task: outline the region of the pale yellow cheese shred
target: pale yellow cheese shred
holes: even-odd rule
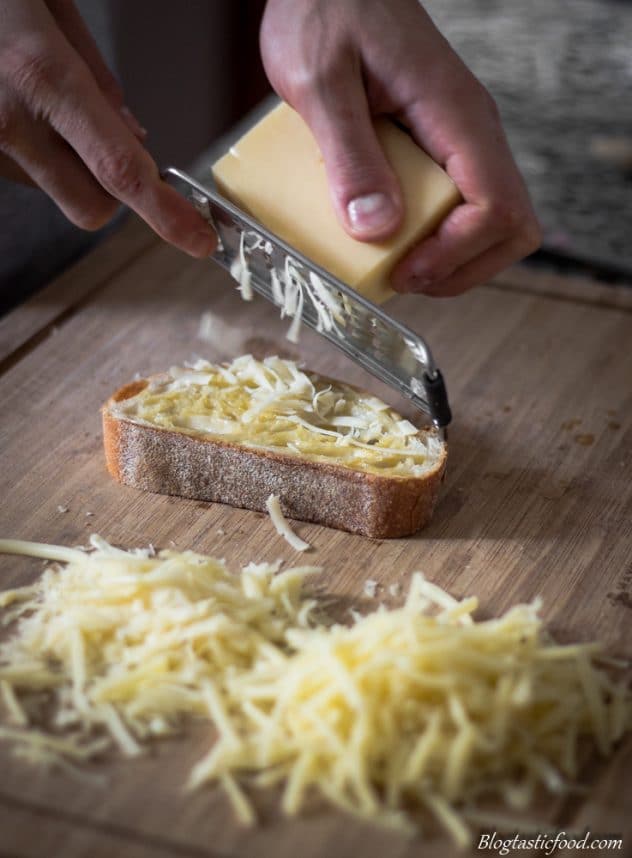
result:
[[[416,572],[403,606],[356,616],[352,626],[336,625],[314,612],[318,602],[303,595],[302,587],[313,566],[279,570],[279,564],[253,563],[234,574],[219,560],[188,551],[119,550],[93,535],[91,551],[0,540],[0,552],[26,554],[54,561],[35,585],[11,591],[0,607],[20,604],[20,613],[9,616],[8,637],[0,647],[0,739],[11,742],[23,758],[43,764],[84,765],[112,746],[130,758],[144,752],[152,738],[173,734],[187,716],[208,720],[215,728],[215,741],[190,772],[189,789],[214,781],[222,785],[239,821],[251,826],[256,820],[250,789],[280,786],[282,812],[293,817],[317,796],[356,817],[410,834],[421,831],[424,811],[434,817],[460,847],[471,843],[480,798],[492,797],[514,811],[527,809],[538,788],[563,794],[578,775],[578,742],[591,735],[601,754],[609,753],[631,725],[630,691],[598,665],[596,644],[555,645],[544,631],[537,604],[516,606],[497,619],[475,620],[476,598],[457,600]],[[49,698],[46,721],[35,701],[45,692]]]

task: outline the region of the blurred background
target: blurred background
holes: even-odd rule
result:
[[[544,261],[584,260],[604,278],[620,274],[632,278],[632,0],[474,0],[428,0],[424,4],[452,45],[497,99],[514,154],[524,174],[544,229]]]
[[[544,246],[532,262],[595,275],[614,282],[632,280],[632,0],[429,0],[424,4],[450,42],[497,99],[514,152],[526,178],[544,229]],[[123,83],[129,105],[149,131],[148,146],[160,165],[204,164],[214,156],[222,136],[270,93],[258,55],[258,24],[265,0],[99,0],[79,0],[78,5],[110,64]],[[0,180],[0,312],[42,284],[88,249],[99,237],[73,229],[39,191],[11,186]]]

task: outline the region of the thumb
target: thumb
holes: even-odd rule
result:
[[[371,119],[363,85],[358,78],[355,86],[349,81],[344,82],[336,81],[333,87],[316,92],[311,91],[301,106],[300,111],[315,137],[324,161],[334,210],[344,229],[354,238],[364,241],[377,241],[387,238],[397,230],[403,217],[403,203],[399,183],[381,147]]]

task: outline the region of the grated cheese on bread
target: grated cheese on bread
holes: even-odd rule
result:
[[[278,495],[283,513],[291,518],[310,521],[374,537],[397,537],[416,532],[432,517],[447,457],[447,447],[434,429],[419,429],[376,397],[340,382],[302,371],[294,362],[271,356],[260,362],[246,354],[221,367],[202,360],[151,378],[137,380],[120,389],[102,408],[104,441],[108,470],[118,481],[144,490],[218,502],[265,512],[269,495]]]

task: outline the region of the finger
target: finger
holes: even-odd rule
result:
[[[449,277],[452,273],[480,255],[504,238],[501,230],[486,210],[471,204],[464,204],[456,207],[444,220],[433,235],[425,240],[405,257],[398,265],[392,274],[391,281],[395,290],[400,292],[421,291],[434,282],[440,282]]]
[[[525,255],[523,248],[517,245],[516,241],[509,240],[495,246],[484,253],[474,260],[462,266],[450,276],[443,280],[434,283],[421,290],[415,290],[434,297],[452,297],[463,293],[476,286],[481,285]]]
[[[536,249],[540,241],[540,229],[524,183],[515,165],[501,126],[488,106],[483,109],[480,104],[466,123],[462,114],[441,117],[446,123],[440,149],[431,152],[436,157],[445,157],[444,165],[466,201],[450,213],[433,235],[416,248],[399,264],[392,277],[394,288],[399,291],[429,291],[433,284],[444,283],[452,274],[497,245],[510,242],[516,253],[512,262]],[[423,118],[416,108],[407,114],[413,121],[413,132],[418,139],[423,133]]]
[[[146,139],[148,133],[147,129],[143,126],[132,112],[128,106],[124,105],[120,108],[120,112],[124,120],[134,135],[142,142]]]
[[[135,135],[142,140],[146,137],[147,131],[140,123],[124,103],[124,93],[119,83],[107,65],[90,31],[86,25],[72,0],[46,0],[46,4],[53,15],[58,25],[71,45],[89,67],[99,87],[113,106],[121,112],[124,120]]]
[[[34,186],[35,184],[25,171],[9,156],[0,153],[0,177],[19,184]]]
[[[464,199],[475,204],[483,204],[490,199],[490,190],[520,195],[521,200],[529,198],[514,160],[502,126],[496,103],[487,91],[457,59],[453,77],[461,79],[462,91],[452,92],[448,89],[440,99],[437,95],[430,100],[427,95],[418,98],[406,106],[402,117],[415,141],[425,149],[436,162],[443,166],[457,185]],[[460,104],[460,109],[455,109],[455,103]]]
[[[84,229],[95,230],[106,224],[114,215],[118,207],[118,202],[103,190],[75,153],[59,136],[43,123],[36,121],[22,110],[14,119],[16,145],[5,144],[5,152],[14,162],[17,168],[51,197],[70,221]]]
[[[397,230],[403,215],[403,203],[398,181],[380,145],[371,120],[359,66],[349,60],[346,65],[322,81],[310,81],[295,105],[312,130],[321,151],[325,165],[334,209],[345,230],[353,237],[360,240],[373,241],[384,239]]]
[[[94,39],[72,0],[45,0],[47,6],[51,12],[58,26],[74,49],[83,59],[90,69],[99,87],[113,105],[119,107],[123,105],[124,99],[122,88],[106,64]]]
[[[156,166],[148,153],[132,134],[120,115],[106,99],[83,62],[60,35],[59,43],[51,45],[46,56],[20,56],[21,67],[11,69],[13,81],[33,112],[46,118],[61,137],[69,143],[105,191],[134,210],[164,239],[196,257],[207,257],[216,247],[215,234],[207,223],[183,197],[161,180]]]

